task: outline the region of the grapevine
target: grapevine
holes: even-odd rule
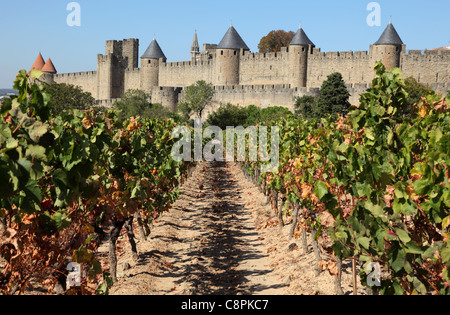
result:
[[[339,279],[342,260],[351,258],[359,261],[361,283],[368,286],[369,270],[375,264],[381,266],[381,285],[369,288],[375,293],[388,294],[450,294],[450,237],[450,189],[449,185],[450,143],[450,119],[449,100],[433,93],[424,98],[411,109],[407,107],[407,95],[400,70],[395,68],[388,72],[379,62],[375,68],[377,75],[370,89],[360,97],[360,105],[353,108],[347,117],[331,116],[327,118],[308,120],[289,119],[270,123],[281,128],[281,144],[279,172],[260,175],[254,172],[258,167],[257,163],[245,162],[246,171],[264,180],[264,186],[271,190],[274,211],[279,211],[276,201],[283,199],[293,205],[284,215],[294,216],[291,236],[298,229],[302,230],[301,237],[305,240],[305,231],[312,232],[314,248],[320,238],[325,246],[322,250],[333,255],[335,262],[330,265],[321,261],[320,252],[316,251],[317,265],[328,270]]]
[[[0,255],[7,261],[0,273],[0,294],[24,293],[31,280],[39,282],[52,293],[60,278],[65,277],[68,261],[81,264],[86,274],[76,292],[84,294],[106,294],[112,281],[117,281],[115,267],[115,242],[117,234],[124,225],[130,230],[128,223],[136,216],[150,222],[169,209],[177,197],[176,189],[189,167],[188,163],[172,161],[170,154],[174,141],[169,133],[176,124],[171,120],[160,121],[150,119],[132,118],[120,125],[114,110],[100,116],[93,110],[86,111],[72,110],[52,115],[48,107],[49,97],[43,84],[37,84],[42,73],[34,70],[28,75],[24,70],[17,76],[14,87],[20,92],[17,97],[3,103],[1,110],[0,131],[0,193],[2,197],[0,207]],[[110,269],[107,273],[95,256],[95,252],[106,234],[103,230],[111,227],[110,256]],[[131,228],[130,241],[133,245],[133,236]]]

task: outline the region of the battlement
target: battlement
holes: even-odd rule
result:
[[[368,51],[349,51],[325,52],[321,52],[320,48],[314,48],[313,51],[312,55],[309,57],[315,60],[326,59],[334,60],[339,59],[360,59],[367,60],[369,59],[369,55]]]
[[[139,74],[141,70],[141,68],[129,68],[124,72],[127,74]]]
[[[113,58],[114,55],[112,53],[106,54],[107,55],[99,54],[97,56],[97,61],[98,63],[102,63],[111,62]]]
[[[57,74],[55,75],[55,79],[60,79],[71,78],[80,77],[93,76],[97,75],[97,71],[86,71],[88,72],[83,72],[67,73]]]
[[[175,111],[176,109],[176,105],[178,104],[179,100],[179,96],[182,91],[182,88],[176,87],[157,87],[152,89],[151,94],[151,102],[154,104],[158,103],[171,110],[171,111]]]
[[[406,61],[411,60],[411,62],[415,61],[424,60],[424,62],[428,62],[444,60],[447,64],[446,68],[447,66],[448,68],[448,63],[450,60],[450,50],[423,50],[425,51],[418,50],[409,50],[407,54],[403,55],[402,58]]]
[[[360,96],[369,88],[374,76],[374,65],[376,60],[381,60],[387,68],[400,67],[404,77],[413,77],[419,82],[430,86],[439,92],[448,90],[450,81],[450,50],[406,50],[406,45],[370,45],[368,51],[339,51],[323,52],[311,44],[306,48],[305,41],[293,46],[283,47],[276,53],[258,53],[243,49],[217,49],[217,44],[204,44],[202,53],[198,52],[198,42],[195,51],[189,50],[191,54],[191,61],[167,62],[165,58],[160,59],[144,58],[139,69],[139,40],[131,38],[120,40],[106,40],[105,54],[97,54],[97,71],[58,74],[53,77],[55,82],[77,85],[98,99],[101,106],[109,106],[128,89],[142,89],[151,95],[153,102],[158,102],[169,108],[174,109],[176,104],[183,95],[184,89],[200,80],[213,84],[215,92],[213,104],[228,103],[239,104],[244,106],[253,104],[260,107],[277,106],[293,107],[295,97],[307,95],[318,95],[320,87],[330,74],[337,72],[341,74],[351,95],[350,100],[351,104],[357,104]],[[163,56],[162,52],[152,56]]]
[[[282,51],[273,53],[253,53],[248,51],[244,51],[240,59],[245,62],[245,61],[258,60],[280,60],[287,59],[288,57],[288,50],[285,46],[283,51],[283,48]]]
[[[425,51],[419,50],[408,50],[406,56],[441,56],[450,57],[450,50],[423,50]]]
[[[207,82],[213,82],[213,75],[216,62],[215,58],[207,61],[189,61],[164,63],[160,63],[159,72],[159,86],[170,86],[183,87],[191,85],[200,80],[203,80]]]
[[[288,89],[292,89],[290,84],[281,84],[279,85],[269,84],[267,85],[236,85],[226,86],[222,85],[218,86],[214,86],[214,90],[217,91],[224,91],[232,93],[239,93],[243,91],[247,92],[251,92],[268,91],[268,90],[275,91],[280,91]]]
[[[213,64],[213,62],[211,61],[184,61],[180,62],[168,62],[170,63],[165,62],[160,65],[165,68],[184,67],[204,66],[209,66]]]

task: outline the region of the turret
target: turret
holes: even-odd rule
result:
[[[30,70],[30,72],[34,69],[42,71],[44,73],[39,79],[39,81],[49,84],[50,84],[54,82],[54,75],[58,73],[57,72],[50,58],[48,59],[46,63],[45,63],[41,53],[39,53],[39,54]]]
[[[402,51],[404,51],[404,44],[390,20],[389,24],[381,36],[379,40],[370,47],[371,56],[372,60],[371,67],[373,67],[377,61],[381,61],[389,71],[392,67],[400,67],[400,63]]]
[[[54,75],[58,73],[57,72],[51,59],[49,58],[41,70],[44,74],[42,77],[42,81],[47,83],[50,84],[54,82]]]
[[[216,70],[215,85],[239,85],[240,57],[240,52],[246,51],[250,50],[233,26],[231,25],[229,29],[217,47],[216,52]]]
[[[165,62],[167,59],[155,38],[153,40],[145,52],[141,57],[141,71],[140,69],[141,77],[141,89],[149,93],[151,92],[153,87],[159,86],[159,71],[160,63]]]
[[[42,70],[43,66],[44,68],[45,63],[41,53],[39,53],[39,54],[30,70],[30,72],[34,69],[38,70]]]
[[[301,26],[294,36],[290,44],[289,49],[289,54],[292,77],[290,81],[293,88],[298,87],[307,87],[308,56],[309,54],[315,46],[314,44],[308,37]]]

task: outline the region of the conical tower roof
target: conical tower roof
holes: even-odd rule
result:
[[[308,37],[302,28],[303,27],[300,27],[297,32],[294,36],[290,44],[291,45],[299,45],[306,46],[311,45],[315,46],[314,44]]]
[[[40,70],[44,67],[45,63],[43,58],[40,52],[39,54],[30,70],[30,71],[34,69]]]
[[[167,59],[165,55],[159,45],[155,38],[154,38],[145,52],[142,56],[141,58],[150,59],[158,59],[162,58],[165,60]]]
[[[380,38],[374,45],[403,45],[403,42],[400,37],[396,30],[391,21],[390,20],[389,24],[383,33]]]
[[[217,47],[219,49],[239,49],[250,50],[239,34],[233,26],[231,25],[229,29]]]
[[[46,72],[56,74],[57,72],[51,59],[49,58],[45,64],[42,68],[41,70],[44,72]]]

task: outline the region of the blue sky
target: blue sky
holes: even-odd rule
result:
[[[81,27],[69,27],[66,22],[68,0],[1,0],[0,5],[0,88],[10,88],[18,70],[30,68],[40,51],[45,59],[51,57],[59,73],[96,70],[97,53],[104,54],[105,40],[129,38],[139,38],[141,56],[155,35],[169,62],[189,60],[189,52],[195,29],[197,29],[200,43],[218,43],[226,32],[231,21],[252,51],[256,51],[260,39],[272,30],[282,29],[296,31],[300,22],[311,40],[324,51],[352,51],[366,50],[379,38],[392,15],[394,25],[409,49],[429,49],[449,45],[450,39],[450,0],[378,0],[381,7],[381,27],[369,27],[366,21],[369,13],[366,6],[373,0],[258,0],[223,0],[219,1],[193,0],[148,0],[144,1],[130,0],[126,1],[108,0],[79,0],[81,11]]]

